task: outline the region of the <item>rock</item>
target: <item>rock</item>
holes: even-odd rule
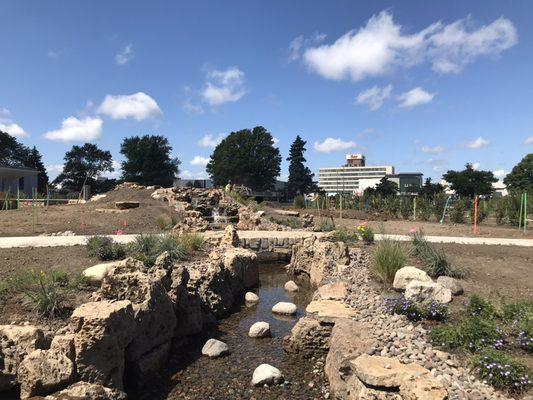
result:
[[[405,364],[400,363],[397,359],[393,358],[378,356],[371,356],[364,354],[351,361],[351,364],[356,376],[366,385],[389,388],[399,388],[403,381],[411,377],[416,377],[428,374],[429,371],[415,363]]]
[[[438,380],[427,375],[407,378],[403,381],[400,387],[400,392],[404,400],[444,400],[448,398],[448,393],[443,384]]]
[[[290,280],[291,281],[286,282],[284,286],[284,290],[290,292],[295,292],[299,291],[299,287],[298,286],[294,281]]]
[[[292,210],[275,209],[273,212],[280,215],[294,217],[299,217],[300,215],[301,214],[297,211]]]
[[[67,386],[70,383],[75,371],[74,363],[67,357],[59,352],[52,350],[39,350],[32,351],[21,363],[18,370],[18,380],[20,384],[20,395],[21,399],[26,399],[35,395],[44,395]]]
[[[69,329],[74,335],[75,361],[77,372],[81,380],[91,383],[98,383],[110,387],[122,389],[126,346],[130,343],[134,336],[136,327],[132,305],[130,301],[97,301],[83,304],[74,310],[70,318]]]
[[[258,295],[252,292],[246,292],[245,297],[245,301],[248,303],[257,303],[259,302],[259,298]]]
[[[176,265],[172,268],[171,277],[171,286],[168,294],[173,304],[176,317],[176,326],[174,336],[179,338],[187,335],[191,335],[201,332],[203,325],[203,321],[200,297],[195,291],[189,291],[188,284],[190,278],[189,271],[182,265]]]
[[[306,317],[301,317],[293,327],[291,331],[291,334],[285,337],[283,343],[284,350],[289,353],[295,353],[308,358],[322,356],[329,350],[329,342],[332,326],[331,324],[323,324],[314,318]]]
[[[347,297],[348,293],[347,286],[345,282],[335,282],[324,285],[320,286],[315,294],[314,299],[319,300],[343,300]]]
[[[259,285],[259,267],[256,253],[250,250],[241,248],[230,248],[225,251],[223,260],[224,266],[232,275],[240,280],[244,289]],[[238,291],[243,290],[239,288]]]
[[[437,278],[437,283],[450,290],[453,296],[455,296],[463,294],[464,290],[462,286],[458,281],[457,279],[450,277],[445,276],[441,276]]]
[[[82,272],[82,276],[86,279],[88,283],[95,285],[99,285],[106,276],[111,269],[119,263],[115,262],[109,262],[107,263],[100,263],[86,269]]]
[[[346,383],[347,393],[346,392],[347,399],[370,400],[404,400],[402,396],[398,393],[381,390],[378,388],[371,387],[367,387],[357,376],[353,375],[347,379]]]
[[[201,351],[203,355],[213,358],[219,357],[225,355],[229,353],[229,348],[226,343],[212,338],[207,341],[204,345]]]
[[[127,396],[124,392],[114,389],[108,388],[98,384],[89,383],[80,381],[72,385],[61,391],[45,397],[46,400],[120,400],[127,400]]]
[[[139,201],[119,201],[115,202],[115,207],[120,210],[136,208],[138,208],[140,204]]]
[[[335,300],[313,300],[307,305],[306,310],[307,314],[313,316],[321,321],[328,322],[335,322],[336,319],[341,318],[346,318],[350,319],[356,316],[355,310],[351,308],[346,306],[343,302]]]
[[[238,247],[240,244],[240,240],[237,231],[233,225],[228,225],[225,229],[219,245],[219,247],[223,248],[230,247]]]
[[[11,388],[17,384],[17,372],[20,364],[27,355],[37,349],[43,349],[47,347],[48,343],[42,330],[30,325],[0,325],[0,392]]]
[[[252,380],[252,385],[256,386],[277,384],[282,382],[284,378],[280,370],[268,364],[261,364],[254,370]]]
[[[266,322],[255,322],[250,328],[248,333],[249,337],[258,338],[260,338],[270,336],[270,325]]]
[[[393,288],[397,290],[405,290],[407,286],[411,281],[415,280],[425,282],[432,282],[431,278],[427,274],[426,272],[422,270],[412,266],[406,266],[398,270],[395,275],[393,284]]]
[[[168,342],[158,346],[147,353],[143,354],[140,359],[133,364],[131,370],[132,378],[132,382],[136,389],[141,388],[147,384],[151,383],[153,378],[156,378],[168,359],[172,343]]]
[[[426,282],[414,280],[409,283],[406,288],[405,295],[406,299],[420,303],[428,303],[435,301],[444,304],[451,302],[452,298],[451,290],[437,283],[431,282]]]
[[[297,306],[295,304],[288,302],[277,302],[272,308],[272,312],[276,314],[291,315],[292,315],[296,314],[297,310]]]

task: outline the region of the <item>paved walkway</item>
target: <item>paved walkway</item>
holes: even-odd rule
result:
[[[36,236],[14,237],[0,237],[0,248],[46,247],[84,245],[90,236],[82,235],[76,236]],[[426,236],[427,241],[435,243],[479,244],[492,245],[510,245],[526,247],[533,247],[533,239],[484,238],[474,237]],[[238,231],[239,236],[244,239],[265,238],[301,238],[308,237],[314,234],[319,236],[324,233],[315,233],[307,231],[295,231]],[[115,241],[121,243],[129,243],[134,241],[137,235],[108,235]],[[376,234],[374,239],[381,240],[384,238],[389,238],[402,241],[409,241],[412,237],[405,235],[388,235]],[[222,236],[223,231],[209,231],[204,233],[205,238]]]

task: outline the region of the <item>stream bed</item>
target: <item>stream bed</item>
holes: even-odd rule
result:
[[[289,278],[282,264],[261,264],[260,269],[260,285],[253,290],[260,298],[259,303],[252,306],[243,305],[233,313],[220,321],[217,328],[203,333],[198,340],[172,355],[164,377],[163,382],[154,382],[153,388],[138,395],[141,400],[154,399],[218,399],[323,399],[325,395],[323,369],[324,360],[304,359],[295,355],[285,353],[283,349],[283,337],[289,334],[296,321],[305,314],[305,308],[311,300],[313,291],[307,284],[299,283],[300,291],[294,294],[286,293],[283,287]],[[268,363],[281,370],[285,378],[285,384],[269,387],[252,387],[250,383],[254,369],[262,363]],[[208,338],[216,338],[228,344],[230,351],[229,355],[215,359],[201,356],[201,347]],[[289,301],[298,305],[298,314],[293,317],[285,317],[274,315],[271,311],[272,306],[279,301]],[[269,322],[272,337],[264,338],[248,338],[248,331],[251,325],[259,321]]]

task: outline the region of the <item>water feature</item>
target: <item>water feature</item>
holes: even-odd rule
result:
[[[207,332],[192,345],[172,356],[164,384],[144,394],[139,398],[146,399],[270,399],[319,399],[324,398],[322,393],[323,381],[322,369],[315,366],[317,360],[306,360],[294,355],[285,353],[282,346],[284,336],[288,334],[298,319],[305,314],[305,308],[311,299],[313,290],[307,285],[299,283],[300,291],[293,295],[284,291],[283,285],[289,279],[282,265],[278,264],[260,266],[260,286],[253,291],[258,294],[261,302],[252,306],[243,305],[235,312],[219,322],[219,326],[214,330]],[[263,363],[268,363],[280,369],[284,375],[287,383],[279,386],[252,388],[250,383],[254,368]],[[206,339],[214,337],[227,343],[232,354],[218,359],[211,359],[201,356],[201,348]],[[292,301],[299,307],[296,317],[281,317],[273,315],[271,311],[272,306],[279,301]],[[249,326],[258,321],[265,321],[269,323],[272,334],[270,338],[255,339],[248,337]]]

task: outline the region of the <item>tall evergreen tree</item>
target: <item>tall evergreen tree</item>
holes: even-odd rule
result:
[[[46,169],[42,161],[42,157],[39,151],[34,146],[29,152],[25,161],[25,166],[35,169],[39,170],[38,179],[38,185],[37,189],[39,193],[45,193],[49,180],[49,178],[47,174]]]
[[[303,164],[307,161],[304,157],[304,153],[306,150],[305,146],[307,142],[302,139],[298,134],[293,143],[292,143],[287,161],[289,161],[289,174],[287,187],[289,196],[299,195],[308,193],[313,190],[313,174],[308,167]]]
[[[18,142],[16,138],[10,135],[6,132],[0,131],[0,166],[15,167],[25,167],[25,161],[29,153],[29,149],[25,146]]]
[[[525,156],[517,165],[513,167],[512,171],[504,178],[504,183],[509,191],[514,192],[526,191],[533,194],[533,152]]]
[[[178,175],[180,162],[178,158],[172,158],[171,155],[172,148],[169,143],[167,138],[157,135],[145,135],[141,137],[136,136],[124,139],[121,145],[121,152],[125,157],[126,160],[122,163],[122,180],[134,182],[145,185],[159,185],[167,187],[172,185],[175,177]]]

